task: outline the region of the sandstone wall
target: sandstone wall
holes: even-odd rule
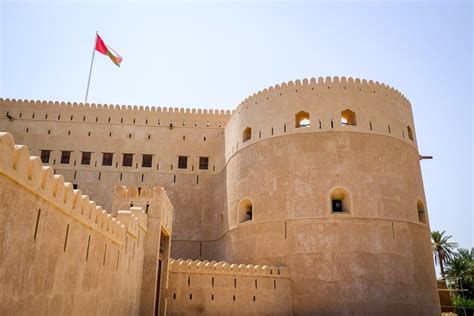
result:
[[[67,167],[58,163],[58,153],[53,162],[54,168],[101,200],[109,203],[113,185],[161,185],[166,189],[175,208],[172,257],[203,259],[289,267],[295,314],[340,314],[350,310],[357,314],[377,313],[431,315],[439,310],[429,236],[430,229],[417,148],[417,141],[410,103],[400,92],[383,84],[359,79],[330,77],[284,83],[261,91],[244,100],[233,113],[213,113],[151,110],[142,116],[146,112],[138,109],[105,109],[105,116],[97,116],[104,107],[44,104],[6,100],[0,103],[1,112],[13,114],[14,120],[0,117],[0,129],[12,130],[27,144],[33,143],[36,151],[47,145],[57,152],[72,143],[74,153],[93,149],[93,162],[99,161],[101,152],[138,153],[153,152],[160,162],[151,169],[138,166],[121,167],[121,160],[114,158],[111,168],[93,164],[87,167],[79,166],[77,155]],[[345,195],[346,213],[332,213],[332,196]],[[202,171],[195,166],[200,155],[210,155],[210,169]],[[176,169],[177,155],[190,155],[188,169]],[[165,125],[149,125],[163,115],[168,115]],[[68,134],[73,124],[80,133],[77,139]],[[249,210],[252,215],[250,220],[243,220]],[[66,111],[66,118],[54,111]],[[71,109],[84,114],[70,115]],[[112,119],[108,121],[109,111],[114,112]],[[36,111],[41,111],[41,119],[37,119]],[[194,126],[192,120],[201,120]]]
[[[431,252],[429,223],[410,104],[400,93],[382,84],[350,79],[322,79],[291,82],[266,89],[246,99],[238,108],[226,126],[226,161],[227,229],[220,238],[208,243],[206,249],[223,248],[222,260],[286,266],[290,267],[295,314],[336,315],[345,313],[398,315],[402,314],[433,315],[439,313],[439,302],[436,291],[435,273]],[[332,195],[344,191],[346,210],[341,213],[332,213]],[[242,220],[242,205],[250,202],[251,220]],[[340,119],[348,109],[354,116],[353,122],[345,122]],[[310,121],[298,127],[298,116],[302,111]]]
[[[0,133],[0,299],[0,315],[50,315],[54,314],[89,315],[138,315],[141,287],[145,239],[147,231],[147,217],[140,207],[118,212],[118,219],[114,218],[79,190],[73,190],[71,183],[65,183],[62,176],[54,175],[51,167],[43,167],[38,157],[31,157],[28,149],[24,146],[15,146],[11,134]]]
[[[292,307],[291,289],[288,268],[282,267],[236,264],[231,264],[224,262],[216,262],[184,260],[170,260],[170,279],[168,291],[168,315],[291,315],[293,306]]]
[[[111,209],[111,198],[114,186],[164,186],[176,210],[176,222],[184,224],[176,225],[173,238],[181,240],[201,240],[209,238],[209,231],[201,228],[208,226],[208,220],[214,218],[213,211],[216,207],[213,199],[208,198],[217,185],[214,176],[220,173],[224,167],[224,127],[230,115],[230,111],[115,106],[101,105],[0,99],[0,130],[12,133],[17,143],[28,145],[32,153],[39,156],[41,150],[52,150],[49,164],[55,171],[107,209]],[[175,254],[180,257],[190,257],[199,256],[197,249],[192,247],[188,250],[184,250]],[[112,166],[102,166],[102,156],[104,152],[114,153]],[[134,154],[132,167],[126,167],[122,165],[124,152]],[[153,154],[152,167],[142,167],[142,154]],[[188,164],[186,169],[179,169],[178,164],[178,156],[188,156]],[[92,152],[91,161],[87,166],[81,163],[82,152]],[[70,163],[61,164],[61,151],[71,151]],[[209,157],[208,169],[200,169],[199,157]],[[7,117],[6,113],[15,119],[10,121]]]

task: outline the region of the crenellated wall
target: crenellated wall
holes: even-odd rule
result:
[[[79,190],[73,190],[71,184],[64,181],[62,176],[54,175],[51,167],[43,167],[38,157],[31,157],[27,147],[14,144],[13,137],[7,133],[0,133],[0,281],[0,315],[36,315],[59,314],[84,315],[96,314],[107,315],[137,315],[141,306],[143,268],[147,253],[144,245],[150,241],[148,217],[143,208],[127,206],[116,211],[116,218],[98,206]],[[166,214],[172,218],[172,205],[167,205]],[[165,213],[160,206],[152,204],[151,208]],[[158,188],[153,189],[166,199],[166,194]]]
[[[325,78],[320,77],[317,81],[315,78],[292,81],[267,88],[247,98],[239,105],[226,125],[226,146],[225,153],[227,162],[234,153],[240,149],[256,142],[275,137],[298,133],[308,133],[333,131],[356,132],[375,134],[393,137],[404,141],[416,147],[416,139],[414,133],[414,126],[410,102],[400,92],[384,84],[377,82],[343,77]],[[341,125],[341,112],[348,109],[356,113],[356,126]],[[297,128],[295,122],[295,115],[302,111],[307,112],[311,122],[310,126]],[[243,141],[243,131],[249,127],[253,130],[251,140]],[[412,130],[412,140],[409,136],[408,127]]]
[[[378,83],[342,78],[321,78],[279,85],[255,94],[241,103],[226,126],[226,172],[227,229],[220,238],[207,244],[206,249],[221,249],[222,260],[288,266],[291,271],[294,314],[323,315],[339,315],[344,313],[398,315],[402,314],[433,315],[440,311],[431,252],[429,224],[410,103],[398,92]],[[335,200],[343,201],[345,211],[335,212],[332,206]],[[350,115],[340,119],[350,109]],[[303,122],[299,118],[310,119]]]
[[[292,306],[290,274],[288,268],[284,267],[237,264],[230,264],[225,262],[182,260],[170,260],[170,277],[168,291],[168,315],[194,315],[198,314],[209,315],[292,315],[293,306]]]
[[[166,219],[151,230],[157,233],[173,229],[172,257],[250,263],[257,265],[284,266],[291,270],[290,285],[294,314],[337,315],[349,310],[357,314],[371,313],[389,315],[409,314],[426,315],[436,314],[439,308],[430,243],[430,230],[411,104],[399,91],[381,83],[351,78],[326,77],[292,81],[265,89],[245,99],[234,112],[63,104],[8,100],[0,100],[0,130],[12,131],[18,142],[31,146],[35,155],[44,149],[52,150],[49,164],[69,181],[113,211],[132,206],[153,209],[148,204],[160,204],[161,198],[155,199],[155,185],[164,187],[176,211],[173,216],[166,216],[167,204],[162,206]],[[206,281],[193,289],[193,299],[189,299],[188,288],[181,283],[185,274],[179,269],[175,272],[177,295],[180,304],[168,301],[174,313],[181,313],[178,306],[189,312],[219,313],[226,306],[210,298]],[[114,153],[112,166],[101,166],[103,152]],[[152,167],[141,165],[142,154],[153,154]],[[83,151],[92,152],[91,163],[87,165],[80,163]],[[134,154],[132,166],[123,166],[122,154]],[[61,151],[71,151],[70,163],[60,163]],[[187,168],[178,168],[178,156],[188,156]],[[344,206],[342,212],[335,212],[333,204],[339,200]],[[249,306],[249,313],[261,313],[257,303]],[[200,167],[201,157],[209,157],[207,169]],[[197,272],[196,278],[208,280],[208,273]],[[195,266],[181,261],[178,266]],[[196,304],[195,294],[204,303]],[[153,280],[156,268],[151,263]]]

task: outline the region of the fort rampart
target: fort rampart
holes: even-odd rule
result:
[[[226,262],[182,260],[170,260],[170,281],[168,289],[168,315],[192,315],[200,313],[207,315],[260,315],[264,314],[279,315],[291,315],[293,310],[291,292],[291,283],[288,268],[282,267],[238,264],[230,264]]]
[[[0,238],[1,242],[0,265],[0,315],[93,314],[131,315],[139,314],[143,267],[148,226],[147,213],[140,207],[129,207],[118,209],[116,218],[98,206],[79,190],[73,190],[71,183],[64,182],[63,176],[54,175],[51,167],[43,167],[38,157],[31,157],[27,147],[15,145],[12,136],[7,133],[0,133],[0,209],[1,221]],[[172,207],[167,205],[167,213],[172,215]],[[162,190],[161,198],[168,199]],[[157,193],[161,188],[153,188]]]
[[[113,211],[133,204],[144,208],[152,197],[144,186],[163,186],[176,211],[173,220],[172,257],[214,261],[245,262],[257,265],[289,267],[294,313],[330,315],[345,312],[432,315],[439,309],[431,252],[428,212],[423,186],[415,127],[410,103],[399,91],[378,82],[349,78],[328,77],[284,83],[261,91],[247,98],[232,112],[60,104],[9,100],[0,100],[0,130],[11,131],[20,143],[28,144],[38,156],[47,150],[48,164],[72,183]],[[115,186],[136,186],[125,193]],[[195,308],[194,300],[186,305]]]

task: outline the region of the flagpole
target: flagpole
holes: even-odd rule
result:
[[[96,49],[96,46],[98,33],[96,30],[96,36],[94,42],[93,50],[92,55],[90,69],[87,86],[85,97],[85,103],[87,103],[88,96],[90,83],[91,79],[91,75],[92,71],[94,58]]]

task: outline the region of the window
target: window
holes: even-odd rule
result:
[[[63,164],[69,164],[70,161],[71,151],[62,151],[61,154],[61,158],[60,163]]]
[[[351,209],[351,201],[349,192],[347,190],[340,188],[335,188],[330,194],[330,208],[332,213],[350,213]]]
[[[356,116],[355,112],[354,112],[349,109],[347,109],[341,112],[341,125],[345,126],[348,125],[355,126],[357,125],[356,120]]]
[[[178,168],[181,169],[187,169],[187,167],[188,157],[186,156],[179,156],[178,159]]]
[[[407,126],[407,130],[409,139],[413,141],[414,140],[413,133],[413,132],[410,126]]]
[[[40,153],[42,163],[49,163],[50,158],[51,150],[41,150],[41,155]]]
[[[199,160],[199,169],[204,170],[208,170],[209,162],[209,157],[200,157]]]
[[[418,199],[417,204],[418,218],[419,222],[426,223],[426,214],[424,205],[422,201]]]
[[[150,154],[143,154],[142,157],[142,167],[147,168],[153,167],[152,166],[152,160],[153,156]]]
[[[238,207],[239,223],[242,223],[247,221],[251,221],[253,218],[253,204],[251,200],[247,198],[241,200]]]
[[[103,153],[102,166],[112,166],[113,157],[113,153]]]
[[[127,167],[131,167],[133,164],[133,154],[123,154],[123,157],[122,166]]]
[[[295,126],[296,128],[305,127],[309,127],[310,125],[310,118],[309,113],[304,111],[299,111],[295,116]]]
[[[242,141],[245,142],[251,139],[251,129],[252,128],[248,127],[243,131],[243,136]]]
[[[81,163],[83,165],[90,165],[91,159],[91,152],[82,152]]]

